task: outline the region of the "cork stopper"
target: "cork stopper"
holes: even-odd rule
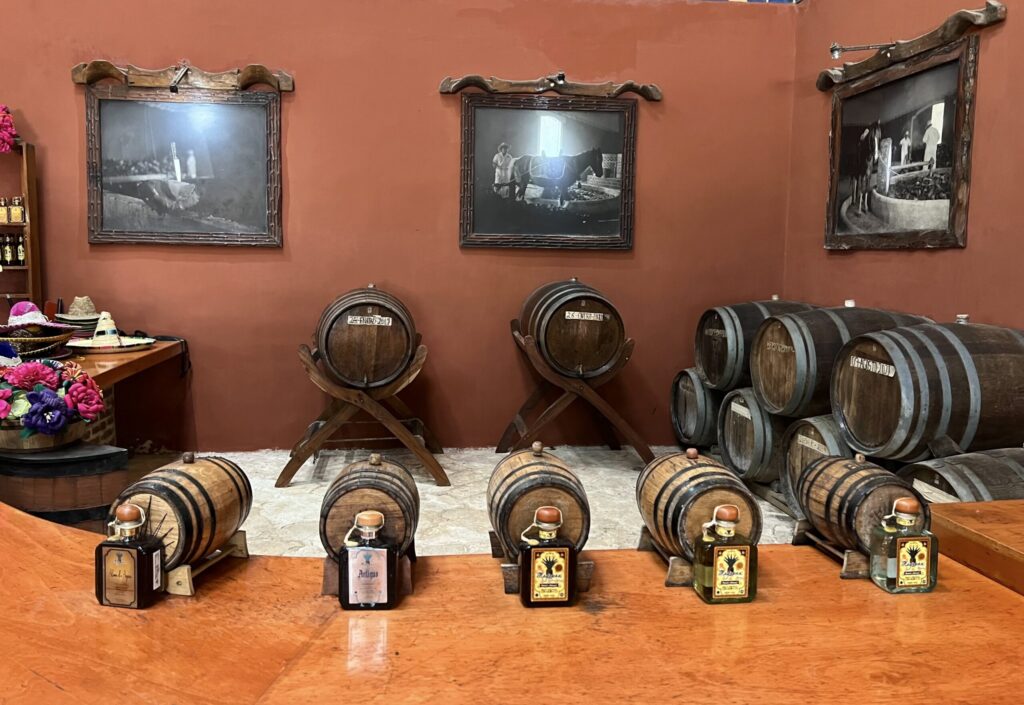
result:
[[[539,524],[560,525],[562,522],[562,515],[559,508],[551,506],[544,506],[537,509],[535,515],[535,521]]]
[[[969,324],[970,320],[969,314],[956,314],[955,319],[956,324]]]
[[[739,519],[739,510],[737,506],[733,505],[723,505],[716,508],[715,517],[716,521],[722,521],[736,523]]]
[[[383,527],[384,521],[384,515],[378,511],[364,511],[357,514],[355,520],[356,525],[362,528],[378,530]]]
[[[578,278],[574,276],[574,277],[571,278],[572,283],[573,282],[578,282]]]
[[[856,307],[856,301],[853,299],[846,299],[844,302],[844,307],[851,308]]]
[[[140,507],[131,503],[123,503],[116,508],[115,513],[115,517],[118,522],[125,523],[133,523],[141,521],[142,517],[142,511]]]
[[[369,457],[368,461],[371,466],[380,466],[382,463],[382,458],[381,454],[377,453],[371,453]]]
[[[778,294],[771,294],[771,298],[770,296],[771,301],[779,301],[780,299],[780,295]]]
[[[187,464],[193,464],[195,461],[195,454],[192,452],[185,452],[182,456],[182,463]]]
[[[863,463],[867,462],[866,456],[865,455],[861,453],[857,453],[854,458],[855,462],[859,463]]]
[[[920,502],[915,497],[903,497],[896,500],[894,507],[896,513],[915,515],[921,512]]]
[[[543,454],[544,446],[541,441],[533,441],[531,448],[532,454],[535,456],[540,456]]]
[[[366,288],[371,289],[375,289],[376,287],[375,283],[371,282],[369,282]]]
[[[698,459],[699,455],[699,451],[695,448],[688,448],[685,452],[686,457],[691,460]]]

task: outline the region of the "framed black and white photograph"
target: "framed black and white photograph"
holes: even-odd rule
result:
[[[632,245],[636,100],[583,97],[558,97],[464,93],[462,97],[462,165],[460,243],[462,247],[508,247],[586,249],[630,249]]]
[[[974,97],[977,68],[978,38],[974,35],[836,88],[833,98],[830,187],[826,232],[826,249],[875,249],[965,247],[966,239]]]
[[[270,246],[281,246],[280,100],[278,92],[184,89],[176,93],[161,89],[96,84],[87,88],[88,215],[90,243],[114,242]]]

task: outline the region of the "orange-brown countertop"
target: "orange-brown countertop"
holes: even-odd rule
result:
[[[342,613],[335,598],[320,597],[321,562],[316,559],[261,557],[226,560],[198,578],[196,598],[168,597],[143,613],[99,607],[94,599],[92,557],[97,536],[37,520],[0,504],[0,702],[7,704],[111,703],[184,704],[355,702],[364,703],[806,703],[1016,703],[1024,689],[1024,597],[950,560],[941,560],[939,589],[928,595],[887,596],[867,581],[840,581],[836,565],[810,547],[762,546],[758,600],[748,605],[705,606],[689,588],[662,588],[664,569],[656,555],[623,550],[590,553],[597,565],[593,587],[576,609],[526,610],[504,592],[495,559],[485,556],[430,557],[419,560],[416,592],[391,613]]]

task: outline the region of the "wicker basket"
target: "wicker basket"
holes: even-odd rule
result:
[[[11,344],[21,356],[38,356],[54,350],[71,339],[75,332],[71,330],[57,335],[41,337],[0,337],[0,343],[5,342]]]
[[[55,435],[36,433],[27,438],[21,436],[24,427],[19,423],[0,423],[0,451],[18,453],[30,453],[48,451],[64,447],[82,439],[87,429],[87,424],[81,421],[77,421],[65,427],[62,431]]]

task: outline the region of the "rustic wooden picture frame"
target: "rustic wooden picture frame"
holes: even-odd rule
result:
[[[281,95],[275,90],[234,90],[212,89],[184,86],[173,92],[164,87],[145,87],[106,83],[86,86],[86,127],[89,243],[179,244],[200,245],[282,247],[281,180]],[[266,227],[264,232],[140,232],[125,230],[103,229],[103,189],[100,103],[105,100],[117,100],[190,104],[251,105],[264,106],[266,113]]]
[[[579,96],[549,96],[466,92],[462,94],[461,145],[460,246],[470,248],[606,249],[615,250],[628,250],[632,248],[633,228],[637,100],[631,99]],[[619,114],[622,118],[621,186],[619,197],[619,229],[617,234],[583,234],[561,233],[548,234],[475,232],[474,223],[474,191],[478,176],[475,165],[476,153],[477,121],[476,111],[481,108],[492,108],[513,110],[594,111]]]
[[[899,62],[835,87],[832,102],[832,128],[830,138],[830,158],[829,189],[826,218],[825,248],[836,250],[867,249],[908,249],[965,247],[970,186],[971,153],[978,67],[979,36],[972,35],[918,54]],[[843,133],[843,109],[847,101],[871,90],[909,78],[928,70],[954,62],[959,63],[950,184],[950,200],[948,224],[945,229],[900,230],[888,232],[837,233],[842,204],[838,202],[840,183],[844,177],[839,173]]]

